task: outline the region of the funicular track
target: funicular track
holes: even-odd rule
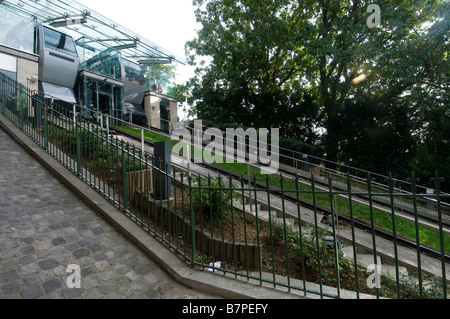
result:
[[[394,241],[394,236],[392,232],[377,226],[373,226],[369,223],[354,217],[352,218],[328,207],[313,202],[313,201],[297,196],[291,191],[281,190],[261,182],[253,180],[251,181],[252,187],[268,190],[272,195],[300,206],[320,213],[326,216],[330,216],[334,214],[334,218],[339,220],[340,223],[345,223],[363,231],[370,233],[390,241]],[[307,172],[296,169],[294,175],[291,167],[280,165],[279,172],[281,176],[293,179],[297,179],[303,183],[311,185],[311,179],[314,178],[315,190],[325,192],[330,192],[330,187],[325,178],[316,176]],[[397,244],[416,250],[420,250],[420,252],[429,256],[446,262],[450,262],[450,255],[423,243],[418,248],[416,241],[396,234],[395,239]],[[450,220],[447,214],[442,214],[442,220],[439,226],[439,219],[436,212],[425,209],[418,209],[417,214],[423,222],[425,219],[427,223],[434,223],[434,227],[448,232],[450,228]],[[195,163],[200,166],[210,171],[239,180],[243,179],[248,186],[249,178],[242,175],[213,164],[201,163]],[[379,199],[379,195],[370,198],[373,207],[382,207],[386,210],[392,212],[392,208],[385,201]],[[347,192],[347,188],[341,183],[333,182],[331,192],[335,195],[342,196]],[[352,200],[357,200],[369,206],[368,196],[367,192],[360,191],[352,194]],[[137,136],[127,132],[118,128],[113,128],[115,134],[124,136],[137,142],[141,140]],[[407,206],[402,206],[402,214],[409,215],[410,218],[414,219],[414,212],[409,210]],[[154,143],[148,140],[143,140],[146,145],[153,147]],[[152,128],[152,130],[167,136],[167,133]],[[187,168],[173,164],[183,171]],[[405,196],[404,192],[397,195]],[[291,214],[291,217],[296,218],[297,217]]]

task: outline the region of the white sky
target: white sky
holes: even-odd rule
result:
[[[192,4],[192,0],[83,0],[76,0],[77,2],[106,17],[144,38],[148,39],[157,45],[184,59],[186,58],[184,48],[186,41],[192,40],[196,35],[196,30],[200,29],[200,25],[196,23],[194,12],[195,8]],[[176,81],[179,85],[183,83],[193,76],[193,67],[184,67],[176,62],[177,68],[176,77]]]

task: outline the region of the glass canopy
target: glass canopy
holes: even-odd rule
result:
[[[0,4],[17,11],[26,13],[35,17],[40,21],[60,30],[73,38],[79,47],[83,47],[85,51],[98,52],[102,52],[106,50],[120,51],[123,58],[133,61],[142,65],[167,64],[174,62],[185,64],[185,62],[182,58],[178,57],[148,40],[92,10],[72,0],[0,0]],[[85,52],[80,54],[80,58],[89,54]]]

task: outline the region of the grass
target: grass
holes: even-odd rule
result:
[[[387,230],[393,231],[393,221],[392,214],[375,208],[371,211],[369,206],[356,202],[349,203],[349,199],[335,195],[335,208],[341,213],[350,216],[350,208],[354,217],[364,221],[370,223],[372,218],[375,225]],[[262,174],[259,168],[250,165],[250,175],[259,182],[266,183],[267,178],[270,186],[289,191],[296,191],[296,181],[291,179],[285,178],[277,174]],[[426,244],[439,250],[441,247],[439,231],[430,227],[423,225],[419,225],[419,239],[421,243]],[[416,228],[414,222],[397,216],[394,217],[396,234],[416,241]],[[227,163],[224,159],[221,163],[213,163],[215,165],[244,176],[248,175],[249,166],[245,163],[236,162],[232,163]],[[172,147],[179,142],[159,134],[145,130],[144,135],[145,139],[153,142],[166,141],[170,141]],[[311,186],[298,182],[299,196],[304,199],[313,200],[313,195]],[[329,193],[316,190],[316,203],[327,207],[331,207],[331,202]],[[141,130],[128,127],[120,126],[119,128],[127,132],[135,135],[141,137]],[[450,253],[450,236],[444,232],[443,234],[444,250]],[[193,157],[195,153],[194,148],[190,149]]]

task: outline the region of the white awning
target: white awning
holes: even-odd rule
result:
[[[40,90],[44,95],[45,98],[52,98],[56,100],[61,100],[69,103],[76,104],[77,104],[77,102],[75,98],[74,91],[70,88],[65,87],[45,82],[40,82]]]

